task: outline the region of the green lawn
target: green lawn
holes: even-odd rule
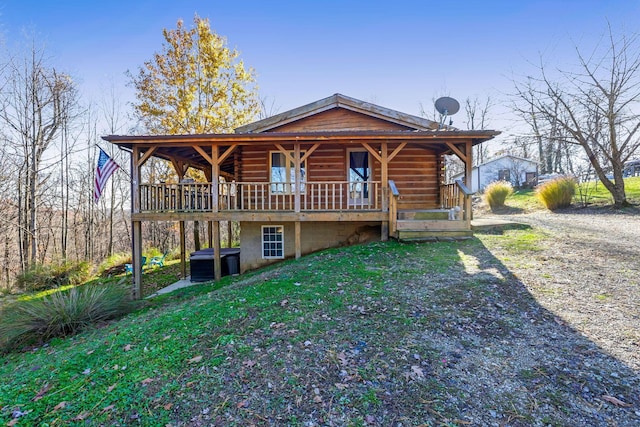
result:
[[[492,367],[507,362],[498,350],[514,339],[527,341],[536,337],[522,337],[522,321],[559,327],[490,251],[494,245],[516,257],[531,258],[550,236],[527,228],[509,230],[500,235],[486,234],[467,241],[409,244],[392,241],[328,250],[236,277],[224,277],[218,284],[200,284],[149,301],[142,309],[126,317],[66,339],[57,339],[42,347],[0,357],[0,425],[138,425],[143,426],[188,425],[345,425],[468,425],[464,419],[491,420],[494,413],[508,414],[526,425],[542,416],[536,411],[555,414],[545,419],[548,425],[566,425],[568,406],[548,389],[573,386],[534,371],[504,375]],[[503,390],[491,389],[491,395],[464,385],[466,365],[477,356],[488,362],[486,373],[495,384],[518,381],[519,385]],[[561,348],[553,364],[565,362]],[[160,273],[148,272],[147,280]]]

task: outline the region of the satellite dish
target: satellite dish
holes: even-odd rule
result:
[[[442,128],[445,120],[447,116],[452,115],[458,112],[460,107],[459,103],[456,99],[449,97],[441,97],[435,101],[435,108],[442,116],[439,128]]]

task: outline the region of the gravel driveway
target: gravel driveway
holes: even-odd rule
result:
[[[516,263],[510,267],[532,291],[542,305],[555,313],[558,317],[640,374],[640,213],[621,213],[605,209],[573,209],[557,213],[545,211],[493,217],[530,225],[545,231],[550,238],[545,240],[542,250],[530,261],[536,268]]]
[[[531,244],[536,247],[523,257],[515,257],[509,248],[492,245],[491,251],[526,288],[540,306],[552,313],[557,324],[577,333],[552,332],[552,323],[542,335],[539,344],[552,350],[540,358],[545,361],[545,379],[565,391],[562,400],[566,402],[569,416],[575,425],[606,425],[633,426],[640,425],[640,210],[624,213],[606,209],[572,209],[554,213],[546,211],[499,215],[482,213],[476,217],[506,220],[528,225],[544,234],[544,238]],[[618,408],[606,416],[601,413],[608,406]]]

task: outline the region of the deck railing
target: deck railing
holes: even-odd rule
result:
[[[376,211],[382,209],[381,196],[381,186],[379,181],[357,182],[331,182],[302,182],[299,189],[295,188],[295,184],[270,182],[227,182],[218,184],[218,211],[296,211],[296,194],[299,190],[299,211],[329,211],[362,210]],[[213,211],[212,183],[188,183],[170,184],[163,183],[159,184],[140,184],[140,212],[195,212],[200,211],[209,212]]]

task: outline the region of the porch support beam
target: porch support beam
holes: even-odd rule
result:
[[[142,279],[142,242],[141,221],[132,220],[131,224],[132,230],[132,299],[141,299]],[[140,190],[139,186],[140,182],[140,157],[141,151],[139,147],[134,147],[131,156],[131,190],[132,192],[131,205],[132,212],[136,213],[140,212]]]
[[[465,183],[468,188],[472,188],[473,155],[472,146],[472,141],[468,140],[465,144]],[[472,201],[470,196],[465,196],[465,218],[467,226],[467,229],[471,230],[472,208]]]
[[[468,156],[455,145],[454,144],[450,142],[446,142],[447,147],[451,149],[462,161],[466,163],[467,162],[467,158]],[[468,151],[466,150],[466,146],[465,145],[465,151]],[[470,142],[466,143],[470,145]]]
[[[310,155],[318,148],[319,148],[321,144],[319,143],[317,143],[307,150],[300,160],[301,164],[305,162]]]
[[[388,167],[388,145],[386,141],[381,142],[381,157],[380,161],[381,165],[382,208],[382,212],[389,212],[389,199]],[[389,221],[382,221],[381,226],[381,241],[387,241],[389,237]]]
[[[136,300],[141,298],[142,294],[142,274],[143,270],[142,259],[142,229],[140,221],[132,221],[132,229],[133,251],[132,257],[133,271],[133,281],[132,298]]]
[[[301,207],[301,176],[302,178],[301,169],[300,143],[295,143],[294,146],[295,169],[294,209],[295,213],[300,213]],[[294,226],[295,232],[295,256],[297,260],[301,257],[301,226],[299,221],[296,221]]]
[[[295,169],[294,192],[294,212],[299,213],[301,209],[301,198],[300,200],[301,193],[300,189],[301,177],[302,176],[301,172],[300,143],[294,143],[294,165]]]
[[[366,142],[362,142],[361,145],[375,158],[378,162],[382,163],[382,159],[379,153],[374,149]]]
[[[213,161],[214,162],[211,156],[201,147],[196,145],[191,147],[196,151],[211,165],[213,165]],[[215,145],[214,146],[217,150],[217,145]]]
[[[301,225],[300,221],[296,221],[295,224],[294,231],[295,229],[295,258],[298,259],[300,258],[302,253],[301,248]]]
[[[171,162],[173,166],[176,173],[180,179],[182,179],[186,173],[188,166],[186,163],[180,160],[176,159],[171,159]]]
[[[184,279],[187,277],[186,264],[186,250],[185,225],[185,221],[179,221],[179,226],[180,248],[180,264],[181,278]]]
[[[218,164],[221,165],[232,152],[234,152],[234,151],[237,146],[237,144],[234,144],[229,147],[228,147],[226,151],[219,156],[218,160]]]
[[[219,210],[219,176],[220,170],[219,153],[219,149],[218,145],[213,145],[211,152],[212,180],[212,210],[215,215]],[[213,234],[214,262],[214,278],[217,282],[221,277],[221,256],[220,233],[220,221],[218,220],[213,221]]]
[[[151,157],[156,150],[157,147],[151,147],[147,150],[146,150],[143,156],[137,160],[137,166],[140,167]]]
[[[217,282],[221,279],[221,255],[220,232],[220,221],[213,221],[213,236],[214,258],[214,278]]]
[[[392,153],[388,155],[387,162],[389,162],[393,160],[396,156],[407,144],[406,142],[401,142]]]

